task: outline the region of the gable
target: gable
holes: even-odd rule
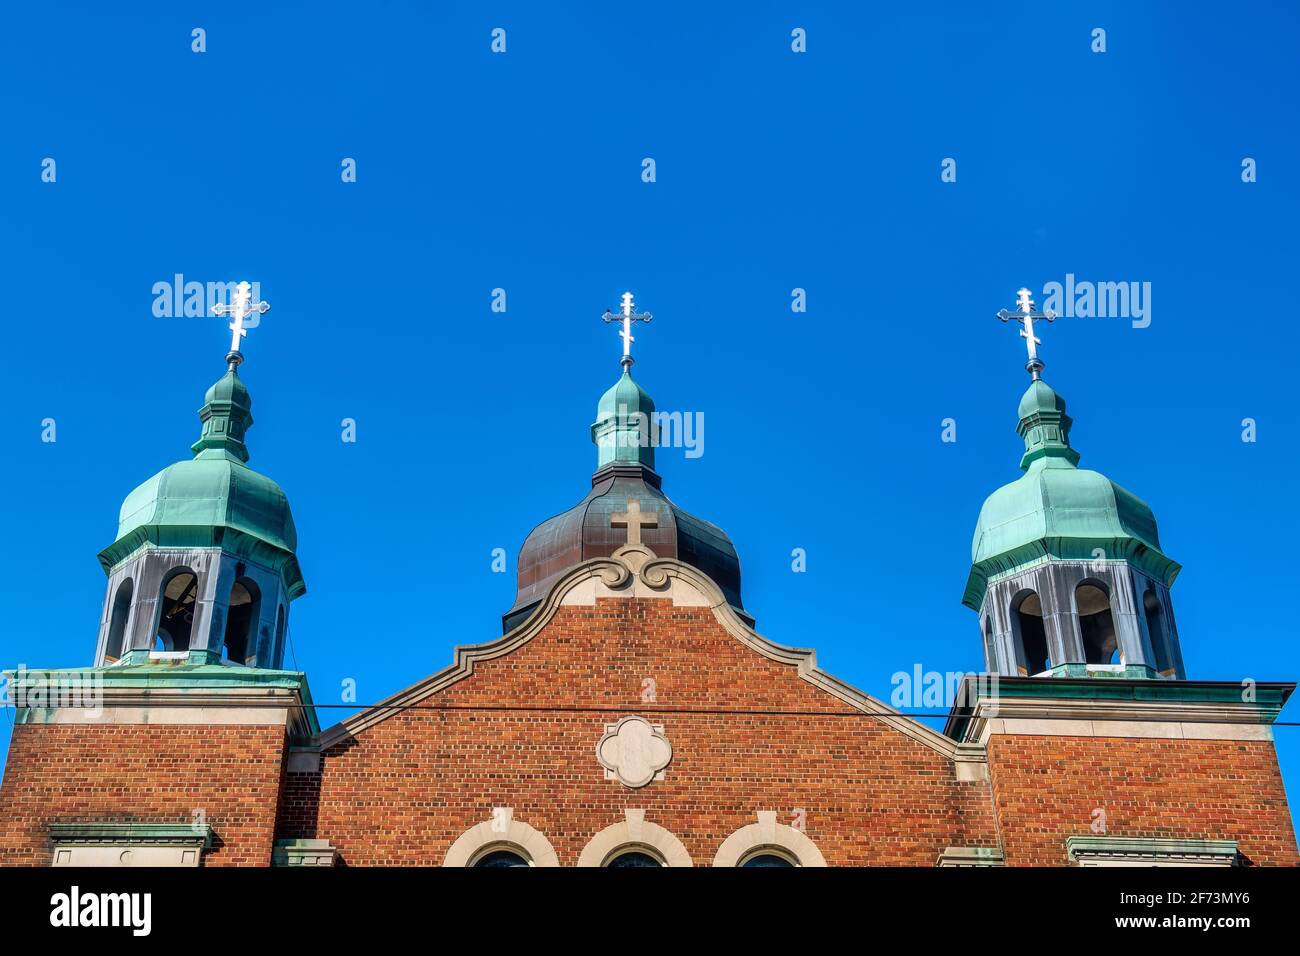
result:
[[[673,559],[659,559],[643,547],[628,546],[611,557],[586,561],[557,581],[532,617],[498,640],[456,648],[453,665],[325,731],[318,741],[323,749],[339,744],[405,712],[458,708],[564,709],[652,714],[694,711],[798,717],[802,714],[872,715],[883,727],[949,759],[960,759],[956,742],[817,668],[814,651],[776,644],[758,634],[736,614],[715,584],[695,568]]]

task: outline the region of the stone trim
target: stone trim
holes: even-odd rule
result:
[[[100,867],[133,866],[198,867],[204,850],[211,846],[214,831],[206,824],[172,823],[100,822],[96,823],[50,823],[48,829],[53,847],[51,866],[83,866]]]
[[[826,867],[827,863],[814,842],[801,831],[787,825],[776,823],[776,811],[757,811],[758,822],[740,828],[727,837],[717,851],[712,863],[713,867],[737,867],[746,856],[759,849],[770,848],[782,851],[795,859],[800,867]]]
[[[976,703],[963,737],[964,742],[986,746],[991,736],[1017,734],[1043,736],[1105,737],[1262,741],[1273,741],[1273,732],[1269,721],[1255,704],[1235,704],[1218,701],[1167,701],[1130,699],[1006,697],[982,698]]]
[[[629,597],[642,591],[649,597],[672,597],[677,586],[695,590],[704,600],[690,601],[686,590],[673,599],[708,607],[725,630],[747,646],[771,660],[797,668],[800,678],[946,757],[956,760],[957,742],[818,668],[814,650],[781,645],[759,635],[732,609],[715,583],[700,571],[674,559],[663,558],[641,561],[638,553],[637,568],[614,558],[595,558],[582,563],[556,581],[530,617],[502,638],[480,644],[456,646],[453,665],[320,733],[319,744],[322,750],[347,739],[399,712],[402,707],[418,703],[472,674],[476,662],[505,656],[527,643],[547,626],[572,591],[588,589],[592,597],[619,592]],[[965,760],[979,759],[978,753],[967,752]]]
[[[582,850],[576,866],[583,867],[604,867],[617,850],[636,849],[644,850],[661,859],[666,867],[690,867],[695,865],[683,843],[668,830],[654,823],[645,821],[645,809],[627,809],[625,820],[605,828],[595,835]]]
[[[994,847],[966,847],[950,846],[944,850],[940,856],[936,865],[940,867],[975,867],[1004,866],[1005,862],[1002,850]]]
[[[15,722],[27,724],[176,724],[283,726],[294,737],[311,738],[320,732],[304,674],[233,665],[199,664],[193,651],[182,659],[129,663],[127,657],[108,667],[61,669],[20,669],[1,672],[11,681],[11,693],[24,703],[16,708]],[[68,687],[78,688],[79,698],[69,698]]]
[[[1187,840],[1135,837],[1073,836],[1066,840],[1067,855],[1073,865],[1089,867],[1146,867],[1159,866],[1225,867],[1239,865],[1240,859],[1237,842],[1233,840]]]
[[[272,852],[272,866],[318,866],[331,867],[335,865],[338,850],[325,839],[290,839],[277,840]]]
[[[486,853],[499,849],[516,851],[535,867],[559,867],[558,857],[552,845],[542,833],[526,823],[514,819],[512,808],[498,808],[492,819],[478,824],[463,833],[447,851],[442,866],[447,867],[469,867]]]

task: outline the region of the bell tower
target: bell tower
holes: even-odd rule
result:
[[[266,303],[250,303],[247,283],[240,283],[231,306],[219,309],[232,316],[234,336],[225,374],[208,389],[200,412],[201,434],[192,447],[194,458],[175,463],[131,491],[122,505],[116,539],[98,555],[108,580],[95,657],[96,666],[172,657],[198,663],[220,662],[269,669],[282,668],[291,602],[306,591],[296,555],[296,532],[286,495],[275,482],[249,468],[245,435],[253,422],[249,392],[238,374],[243,317],[269,309]]]
[[[983,504],[972,544],[972,567],[962,602],[979,613],[987,671],[1007,676],[1119,676],[1131,678],[1186,678],[1169,591],[1181,567],[1161,551],[1155,515],[1145,502],[1099,473],[1076,467],[1081,455],[1070,445],[1071,420],[1064,399],[1040,378],[1044,367],[1035,350],[1034,320],[1053,321],[1054,314],[1035,312],[1027,290],[1021,290],[1016,312],[999,312],[1001,320],[1022,322],[1029,355],[1030,386],[1019,403],[1017,432],[1024,442],[1020,478],[994,492]]]

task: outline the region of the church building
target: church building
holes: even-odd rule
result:
[[[623,325],[621,374],[596,404],[594,473],[574,478],[573,504],[523,538],[514,604],[459,644],[448,667],[329,727],[313,705],[306,674],[284,669],[285,635],[294,602],[306,593],[289,499],[277,483],[249,466],[253,400],[240,374],[242,318],[257,308],[242,285],[230,312],[235,336],[224,374],[206,391],[192,453],[126,495],[115,536],[99,555],[107,580],[92,665],[9,672],[16,721],[0,794],[0,864],[35,866],[821,867],[826,866],[1293,866],[1300,863],[1271,728],[1295,684],[1200,681],[1180,650],[1172,587],[1180,566],[1162,550],[1152,508],[1100,473],[1080,468],[1064,400],[1040,376],[1033,304],[1026,293],[1005,319],[1024,324],[1031,381],[1017,408],[1021,475],[989,496],[978,513],[965,595],[972,642],[982,642],[987,674],[969,678],[940,731],[822,671],[805,634],[761,635],[745,602],[739,554],[725,531],[670,499],[655,463],[653,399],[632,374],[632,296],[609,318]]]

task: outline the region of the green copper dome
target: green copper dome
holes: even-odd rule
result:
[[[1161,552],[1155,515],[1146,503],[1098,472],[1077,468],[1079,454],[1068,445],[1071,420],[1065,411],[1065,401],[1041,380],[1034,380],[1020,401],[1018,432],[1026,444],[1020,466],[1026,474],[989,495],[981,510],[972,542],[972,568],[962,602],[978,610],[990,578],[1047,557],[1082,560],[1096,560],[1098,549],[1106,559],[1125,559],[1169,586],[1181,567]]]
[[[201,436],[192,447],[196,457],[170,465],[132,491],[121,506],[116,542],[99,554],[106,571],[126,558],[147,541],[158,547],[221,547],[253,558],[282,571],[291,598],[306,592],[295,555],[297,536],[286,494],[274,481],[248,467],[244,434],[252,422],[250,395],[233,367],[206,392],[204,407],[198,412],[203,425]]]

